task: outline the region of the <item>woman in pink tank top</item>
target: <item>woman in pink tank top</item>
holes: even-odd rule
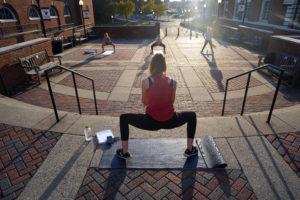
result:
[[[121,158],[126,159],[132,157],[128,151],[129,128],[129,124],[133,126],[141,129],[154,131],[161,129],[172,129],[183,125],[187,122],[187,148],[184,153],[185,156],[189,157],[197,154],[197,149],[193,145],[197,121],[195,112],[175,112],[173,104],[174,104],[176,93],[176,81],[166,76],[166,64],[165,57],[161,54],[155,54],[152,59],[149,68],[149,76],[142,81],[142,101],[146,109],[146,113],[144,114],[127,113],[120,116],[120,128],[122,144],[122,148],[117,150],[116,155]]]

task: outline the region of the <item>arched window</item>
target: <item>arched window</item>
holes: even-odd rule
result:
[[[50,17],[53,18],[58,18],[58,15],[56,9],[54,7],[50,7]]]
[[[2,7],[1,9],[0,7],[0,21],[3,22],[13,22],[17,21],[17,19],[14,13],[10,8],[6,7]]]
[[[40,16],[37,8],[33,7],[31,7],[29,11],[29,19],[32,20],[36,20],[40,19]]]
[[[64,17],[71,17],[71,13],[69,8],[67,7],[65,7],[64,10]]]

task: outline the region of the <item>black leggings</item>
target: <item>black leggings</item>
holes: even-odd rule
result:
[[[208,42],[209,43],[212,53],[215,52],[213,50],[212,41],[210,40],[205,40],[205,42],[201,51],[202,52],[206,46]]]
[[[165,45],[162,43],[154,43],[151,45],[151,49],[153,52],[153,47],[158,46],[162,46],[164,49],[165,52]]]
[[[150,130],[153,131],[161,129],[170,129],[175,128],[181,126],[186,123],[187,123],[187,137],[193,139],[195,135],[196,125],[197,124],[196,115],[194,112],[179,112],[177,113],[175,112],[173,117],[170,120],[161,122],[154,119],[149,115],[147,114],[132,114],[130,113],[126,114],[122,114],[120,117],[120,122],[121,140],[126,141],[128,140],[129,136],[129,124],[135,127],[146,130]]]

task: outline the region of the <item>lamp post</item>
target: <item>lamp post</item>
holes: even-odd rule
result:
[[[220,4],[222,1],[223,0],[218,0],[217,7],[217,12],[216,10],[217,14],[216,12],[216,17],[218,20],[219,12],[219,8]]]
[[[37,4],[40,17],[41,26],[43,35],[45,36],[43,37],[47,37],[46,34],[45,27],[42,14],[40,4],[40,0],[36,0]]]
[[[114,16],[112,14],[111,18],[113,25],[114,23]]]
[[[85,38],[86,36],[85,23],[84,19],[83,10],[83,4],[84,4],[83,0],[79,0],[79,4],[81,12],[82,18],[82,22],[84,30]]]
[[[205,2],[203,6],[204,8],[204,13],[203,11],[204,18],[204,22],[205,20],[205,14],[206,8],[206,4]]]

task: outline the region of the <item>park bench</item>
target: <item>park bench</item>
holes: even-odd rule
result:
[[[61,53],[64,49],[65,51],[65,48],[69,47],[73,47],[73,44],[72,37],[68,37],[63,36],[59,37],[54,37],[54,42],[59,42],[61,45]]]
[[[77,44],[79,43],[80,44],[83,42],[87,41],[87,39],[83,34],[82,36],[81,32],[75,32],[73,36],[74,39],[74,43]]]
[[[259,35],[253,35],[255,36],[248,37],[244,39],[243,43],[252,47],[253,48],[258,48],[262,45],[264,37]]]
[[[259,67],[264,65],[268,65],[267,66],[268,71],[277,76],[279,76],[280,72],[281,71],[277,69],[281,69],[285,70],[283,75],[283,79],[284,79],[293,86],[295,85],[297,81],[300,76],[300,57],[295,56],[284,53],[279,51],[269,53],[265,56],[259,56],[258,68]],[[272,66],[276,66],[273,69]]]
[[[230,26],[224,25],[221,26],[221,27],[223,35],[223,38],[226,40],[237,42],[241,41],[240,40],[240,34],[238,28]]]
[[[257,28],[248,26],[240,25],[239,24],[239,29],[242,35],[242,40],[244,44],[249,46],[254,49],[259,49],[263,48],[264,49],[267,45],[268,37],[273,34],[273,31]]]
[[[46,50],[39,52],[32,55],[20,58],[19,59],[20,64],[23,68],[26,74],[26,75],[31,77],[33,76],[37,76],[40,85],[41,83],[41,75],[43,75],[46,69],[56,66],[58,66],[62,64],[61,61],[61,57],[59,56],[49,56],[47,50]],[[51,61],[54,59],[52,58],[57,58],[57,60]]]

